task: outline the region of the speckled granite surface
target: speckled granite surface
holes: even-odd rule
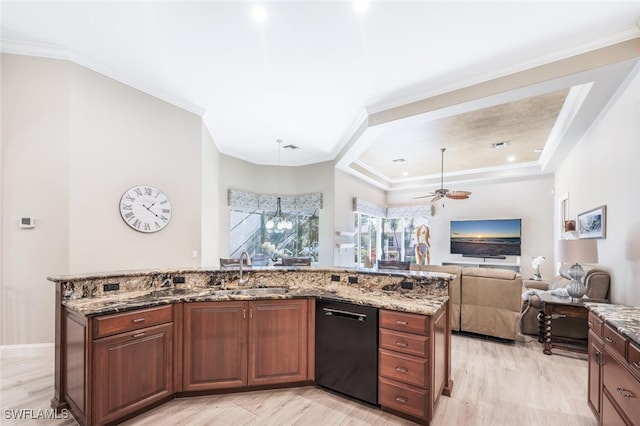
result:
[[[606,323],[616,328],[619,333],[629,338],[636,346],[640,347],[640,307],[634,307],[622,305],[593,303],[585,302],[585,306],[594,313]]]
[[[236,269],[177,269],[112,272],[52,277],[47,279],[61,284],[63,302],[66,307],[86,316],[95,316],[166,304],[183,302],[299,298],[304,297],[328,298],[387,309],[430,315],[434,314],[448,301],[448,280],[454,276],[448,274],[411,271],[384,271],[329,268],[259,268],[249,269],[250,281],[241,287],[238,281],[240,272]],[[285,288],[287,293],[256,295],[222,295],[217,292],[226,289],[243,289],[257,287],[270,287]],[[118,283],[120,290],[104,292],[104,285]],[[184,283],[174,283],[176,277],[184,279]],[[349,278],[356,278],[358,283],[349,283]],[[337,277],[340,281],[331,281]]]

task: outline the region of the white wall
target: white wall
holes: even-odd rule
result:
[[[50,274],[68,271],[69,265],[69,166],[69,94],[70,64],[65,61],[46,60],[14,55],[2,55],[1,68],[2,136],[2,274],[0,283],[2,344],[53,342],[54,285],[45,279]],[[23,216],[33,216],[37,222],[34,229],[18,229],[18,219]]]
[[[611,302],[636,306],[640,305],[640,212],[640,190],[637,185],[640,180],[640,66],[635,71],[623,85],[607,111],[595,122],[587,135],[578,144],[556,172],[556,194],[568,193],[570,214],[574,219],[580,213],[602,205],[607,205],[606,239],[598,240],[599,263],[609,269],[612,275]]]
[[[210,134],[204,122],[202,128],[203,139],[202,150],[202,198],[201,202],[202,206],[201,219],[202,224],[201,231],[201,266],[207,267],[211,267],[218,264],[220,256],[219,247],[219,241],[221,232],[219,226],[220,219],[219,198],[218,172],[220,167],[220,155]]]
[[[2,280],[1,284],[2,316],[2,345],[53,342],[54,284],[45,279],[51,275],[109,270],[188,266],[198,266],[201,259],[192,257],[193,250],[200,251],[201,223],[203,128],[199,117],[108,78],[66,61],[2,54]],[[140,184],[153,185],[165,191],[173,205],[171,224],[159,232],[147,235],[130,229],[120,217],[118,206],[121,195],[128,188]],[[35,216],[37,227],[30,230],[20,230],[16,223],[20,216]],[[210,136],[206,141],[208,151],[214,153],[207,171],[215,169],[215,151]]]
[[[429,225],[431,237],[431,264],[440,264],[446,261],[459,261],[480,262],[484,259],[463,258],[459,255],[450,255],[450,221],[454,219],[487,219],[522,218],[522,254],[518,260],[516,256],[509,256],[502,262],[509,263],[521,262],[522,277],[529,278],[533,276],[532,257],[543,256],[547,259],[540,268],[544,279],[554,276],[554,248],[553,213],[554,209],[553,180],[552,175],[544,175],[537,178],[511,182],[484,184],[461,184],[449,185],[450,189],[470,190],[472,194],[468,200],[447,200],[436,203],[433,217],[429,219]],[[408,193],[390,193],[387,197],[388,205],[416,204],[414,197],[423,195],[425,191]]]
[[[228,189],[234,189],[257,193],[276,194],[297,194],[317,192],[321,192],[323,197],[323,205],[319,215],[319,266],[331,266],[333,257],[332,251],[334,220],[334,188],[333,165],[329,162],[299,167],[280,167],[256,165],[221,153],[220,158],[219,189],[219,229],[225,231],[220,233],[219,240],[219,249],[220,257],[228,257],[230,251],[229,232],[230,210],[227,204],[227,195]],[[219,259],[215,259],[215,265],[219,265]]]

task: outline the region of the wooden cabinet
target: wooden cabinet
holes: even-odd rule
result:
[[[247,334],[248,324],[247,317],[248,307],[247,302],[197,302],[184,304],[183,336],[184,342],[183,375],[183,391],[190,391],[240,387],[247,385]]]
[[[112,422],[162,400],[170,398],[173,393],[173,339],[172,306],[144,309],[130,313],[105,316],[93,321],[94,339],[92,343],[91,416],[94,425]],[[157,325],[148,325],[161,322]]]
[[[600,425],[619,425],[636,426],[640,425],[640,349],[608,324],[603,324],[590,312],[589,321],[589,380],[588,399],[589,405],[598,419]]]
[[[249,385],[266,385],[304,381],[309,379],[308,370],[308,302],[304,298],[295,300],[269,300],[249,302]]]
[[[423,424],[428,424],[433,416],[434,406],[441,393],[448,394],[451,384],[447,382],[450,370],[450,336],[448,324],[449,318],[447,307],[432,317],[386,310],[381,310],[379,322],[379,402],[383,409],[388,410]]]
[[[244,302],[205,302],[187,303],[184,307],[184,332],[183,391],[192,391],[300,382],[309,380],[308,361],[308,299],[295,299],[291,300],[268,300]]]
[[[588,405],[596,417],[600,419],[600,415],[602,408],[602,354],[604,346],[603,335],[603,325],[601,320],[594,314],[590,312],[588,318],[589,331],[588,336]]]

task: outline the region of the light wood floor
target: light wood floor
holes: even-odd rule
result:
[[[473,337],[454,335],[452,342],[452,377],[455,382],[452,397],[441,397],[436,407],[433,426],[461,425],[522,426],[531,425],[594,426],[598,424],[587,406],[587,356],[559,351],[551,356],[543,355],[540,344],[534,341],[514,344],[505,344]],[[126,422],[125,425],[391,425],[406,425],[411,423],[377,409],[345,399],[316,387],[305,387],[292,389],[176,399]],[[72,419],[44,420],[16,420],[12,418],[10,409],[31,409],[35,415],[41,409],[48,409],[53,392],[53,362],[52,358],[2,359],[0,373],[0,405],[2,409],[1,425],[76,425]]]

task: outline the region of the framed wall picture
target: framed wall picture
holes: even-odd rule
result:
[[[579,214],[577,218],[578,238],[583,239],[591,238],[596,239],[602,239],[606,238],[606,206],[604,205]]]

